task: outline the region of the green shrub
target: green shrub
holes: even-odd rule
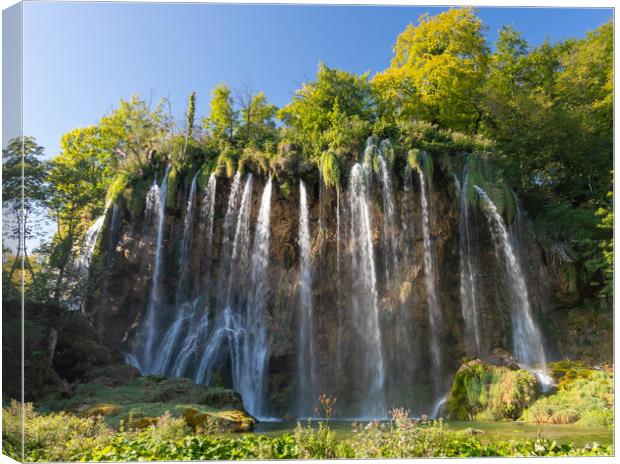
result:
[[[581,363],[564,363],[551,363],[550,371],[558,381],[558,391],[548,396],[541,398],[524,411],[522,419],[529,422],[563,424],[575,423],[579,425],[594,427],[613,427],[613,411],[614,397],[613,374],[609,372],[590,369]]]
[[[113,431],[105,425],[99,417],[81,418],[71,414],[59,413],[47,415],[40,415],[35,412],[31,403],[25,403],[23,408],[24,416],[24,457],[26,461],[63,461],[78,460],[82,455],[90,450],[107,446],[113,438]],[[9,408],[3,409],[3,441],[7,446],[7,452],[19,452],[21,436],[21,405],[14,401]]]

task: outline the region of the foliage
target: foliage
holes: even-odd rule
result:
[[[97,418],[82,418],[69,414],[62,413],[49,415],[41,415],[33,411],[32,403],[25,403],[23,407],[24,427],[24,457],[26,461],[53,461],[76,460],[82,455],[90,450],[106,446],[111,440],[114,433]],[[14,400],[8,409],[3,409],[3,442],[8,452],[14,452],[21,449],[21,423],[22,405]],[[21,457],[13,455],[17,460]]]
[[[486,73],[488,58],[488,50],[482,32],[482,23],[471,8],[449,10],[432,17],[425,13],[419,18],[417,27],[411,24],[398,36],[390,68],[375,77],[373,83],[385,101],[391,99],[397,103],[388,106],[390,111],[409,116],[420,115],[425,119],[446,128],[477,131],[482,118],[481,89]]]
[[[319,63],[316,81],[303,84],[302,88],[295,93],[292,101],[278,112],[278,117],[291,129],[283,134],[299,144],[306,156],[316,157],[329,148],[341,157],[353,147],[359,147],[364,137],[363,121],[372,121],[374,105],[367,73],[359,76],[340,70],[327,67],[324,63]]]
[[[579,449],[569,444],[560,444],[543,439],[515,441],[496,439],[489,441],[450,430],[442,421],[424,422],[409,418],[404,410],[392,411],[393,420],[388,423],[354,424],[352,437],[337,439],[327,420],[322,422],[317,431],[311,426],[298,428],[294,435],[286,434],[275,437],[248,435],[237,437],[200,431],[192,433],[182,419],[177,419],[165,414],[144,428],[122,428],[115,432],[98,418],[87,417],[83,418],[71,414],[57,413],[45,415],[34,412],[31,404],[26,404],[24,413],[26,418],[25,456],[28,461],[79,461],[193,460],[286,459],[337,457],[343,458],[463,457],[472,456],[580,456],[612,455],[613,447],[594,443]],[[3,448],[14,457],[19,459],[17,452],[20,448],[21,432],[21,405],[14,401],[9,408],[3,408]]]
[[[3,239],[7,239],[11,246],[13,254],[8,276],[10,281],[16,271],[21,276],[22,258],[24,269],[30,273],[30,278],[34,277],[32,264],[25,247],[25,241],[42,236],[41,227],[45,222],[45,218],[42,214],[46,205],[49,186],[46,181],[48,166],[43,160],[44,150],[32,137],[12,138],[2,152],[2,189],[3,219],[5,223],[3,230]]]
[[[576,423],[580,425],[591,427],[612,427],[614,422],[613,397],[613,372],[609,370],[596,370],[582,363],[560,361],[555,363],[551,363],[549,367],[551,373],[558,381],[558,389],[556,393],[540,398],[526,409],[523,413],[523,419],[530,422],[561,424]]]

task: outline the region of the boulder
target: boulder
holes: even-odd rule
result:
[[[253,430],[256,423],[256,419],[245,412],[240,410],[230,410],[215,412],[201,412],[193,408],[187,408],[183,414],[183,417],[187,424],[193,428],[202,428],[208,430],[216,429],[225,432],[247,432]]]

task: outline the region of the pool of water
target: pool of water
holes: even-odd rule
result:
[[[481,440],[514,440],[536,439],[538,435],[537,425],[533,424],[517,422],[475,421],[445,421],[450,429],[458,431],[470,428],[485,432],[476,436]],[[613,429],[580,427],[570,424],[565,425],[551,424],[541,424],[541,436],[551,440],[555,440],[559,443],[572,443],[577,446],[582,446],[588,443],[597,442],[604,445],[613,444]],[[253,433],[272,437],[293,432],[296,425],[295,421],[273,421],[258,423]],[[345,438],[351,435],[353,421],[334,420],[329,424],[339,438]],[[318,422],[313,420],[312,425],[318,426]]]

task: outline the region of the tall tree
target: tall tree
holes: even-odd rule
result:
[[[222,143],[232,143],[234,137],[238,126],[237,113],[234,109],[234,104],[231,89],[224,84],[219,84],[213,91],[211,95],[210,115],[203,120],[203,124],[213,138]]]
[[[432,17],[427,14],[420,16],[417,27],[411,24],[398,36],[390,67],[373,78],[376,90],[387,94],[385,99],[396,98],[400,108],[392,108],[407,117],[414,115],[444,127],[476,132],[482,120],[483,112],[481,103],[482,89],[488,66],[488,50],[482,32],[482,23],[471,8],[449,10]]]
[[[41,226],[45,219],[44,208],[47,197],[48,187],[46,181],[47,165],[43,159],[44,155],[44,148],[38,145],[34,137],[18,137],[10,140],[2,152],[3,164],[2,168],[3,178],[2,184],[3,204],[3,212],[8,213],[4,218],[5,222],[4,235],[10,241],[17,240],[14,258],[10,272],[11,279],[23,260],[25,269],[32,274],[32,267],[28,256],[27,241],[42,235]]]
[[[302,88],[295,93],[293,101],[279,111],[278,116],[284,123],[293,129],[290,133],[299,142],[307,153],[313,155],[321,152],[327,143],[324,132],[332,128],[334,122],[333,113],[337,107],[338,120],[357,118],[361,120],[370,121],[374,120],[374,102],[367,72],[360,76],[337,69],[327,67],[324,63],[320,63],[315,81],[303,84]]]

